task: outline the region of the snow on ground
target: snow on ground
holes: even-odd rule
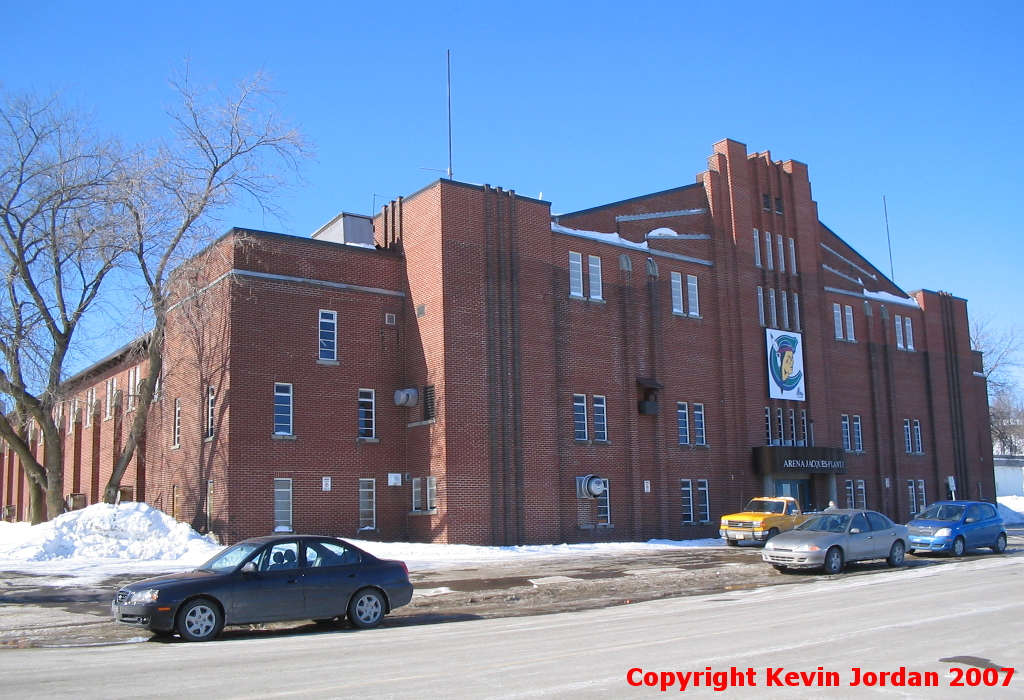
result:
[[[1018,496],[1003,496],[997,498],[999,513],[1003,517],[1005,525],[1024,525],[1024,497]]]

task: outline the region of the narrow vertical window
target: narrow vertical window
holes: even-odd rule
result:
[[[798,444],[802,446],[805,446],[810,444],[808,431],[807,410],[801,410],[801,440]]]
[[[789,309],[787,292],[782,290],[781,295],[782,317],[782,326],[787,329],[790,328]]]
[[[678,443],[681,445],[686,445],[690,443],[689,432],[689,425],[688,404],[685,402],[677,402],[677,423]]]
[[[136,405],[139,379],[139,367],[135,366],[128,370],[128,393],[126,401],[126,410],[132,411]]]
[[[606,397],[594,395],[593,400],[594,430],[594,441],[608,441],[606,406]]]
[[[773,249],[772,244],[771,235],[769,232],[765,232],[765,248],[767,269],[774,269]]]
[[[329,310],[320,310],[319,315],[319,359],[326,361],[337,361],[337,312]]]
[[[789,238],[788,241],[789,245],[790,263],[790,272],[793,276],[798,274],[796,261],[795,250],[795,244],[793,238]]]
[[[412,478],[412,494],[411,511],[422,511],[422,478]]]
[[[771,326],[776,328],[778,325],[776,299],[776,293],[774,288],[769,288],[769,302]]]
[[[924,510],[927,506],[926,497],[925,484],[925,480],[922,479],[917,481],[918,487],[918,508],[919,512]]]
[[[765,211],[771,211],[770,204],[770,195],[766,194],[762,194],[762,206]]]
[[[758,316],[760,325],[764,326],[765,324],[764,302],[763,293],[763,289],[760,285],[757,288],[757,296]]]
[[[687,290],[688,312],[690,316],[700,316],[699,306],[698,285],[698,278],[694,275],[687,275]]]
[[[574,439],[578,441],[584,441],[588,440],[587,421],[586,395],[580,394],[573,394]]]
[[[796,413],[794,409],[789,409],[789,421],[790,441],[786,444],[795,445],[800,444],[797,438],[796,417]]]
[[[783,206],[783,202],[782,198],[776,197],[774,198],[775,210],[776,214],[782,215],[784,213]]]
[[[692,479],[680,479],[682,514],[681,519],[683,523],[694,523]]]
[[[206,483],[206,524],[207,532],[213,532],[214,507],[214,497],[215,493],[214,486],[214,480],[208,479]]]
[[[698,495],[697,502],[699,523],[705,523],[710,521],[709,494],[708,480],[704,479],[697,479],[697,489]]]
[[[843,339],[843,326],[841,305],[837,303],[833,304],[834,325],[835,339]]]
[[[215,414],[216,392],[216,388],[208,385],[206,407],[206,416],[205,439],[210,440],[214,437],[215,427]]]
[[[694,441],[695,445],[706,445],[705,421],[704,410],[704,405],[696,402],[693,406],[693,419]]]
[[[771,409],[766,406],[765,411],[766,445],[773,445],[773,437],[771,413]]]
[[[899,349],[904,349],[903,322],[903,318],[899,315],[895,315],[894,319],[895,323],[894,322],[896,341],[896,347]]]
[[[293,388],[291,384],[279,383],[275,383],[274,388],[274,435],[293,435]]]
[[[911,423],[910,419],[904,419],[903,423],[905,444],[905,452],[908,454],[912,453],[912,442]]]
[[[778,260],[779,268],[780,272],[786,272],[785,259],[785,250],[784,246],[783,237],[780,233],[777,236],[778,256]]]
[[[274,478],[274,528],[275,532],[291,532],[293,521],[292,478]]]
[[[782,445],[785,443],[783,408],[776,408],[776,428],[778,432],[778,442],[775,444]]]
[[[359,530],[376,530],[375,489],[375,479],[359,479],[358,485],[359,511]]]
[[[914,480],[907,480],[909,508],[909,513],[914,516],[917,512],[917,503],[916,484]]]
[[[93,415],[96,409],[95,405],[96,401],[96,392],[95,388],[91,388],[86,391],[85,400],[85,408],[84,427],[90,427]]]
[[[905,344],[907,350],[915,350],[914,344],[912,320],[909,316],[904,318],[905,330]]]
[[[856,506],[855,501],[854,480],[845,480],[846,508],[855,508]]]
[[[105,419],[110,419],[113,415],[114,405],[117,389],[117,377],[112,378],[107,380],[105,386],[106,392],[105,415]]]
[[[172,432],[172,447],[180,447],[181,429],[181,399],[177,397],[174,401],[174,410]]]
[[[852,307],[847,305],[845,308],[846,332],[846,339],[852,342],[856,340],[854,328],[854,319]]]
[[[857,490],[857,504],[855,507],[866,509],[866,497],[865,480],[856,480]]]
[[[423,417],[424,421],[432,420],[436,420],[436,396],[435,385],[429,385],[424,387],[423,396],[423,406],[424,410]]]
[[[913,420],[914,452],[919,454],[923,453],[921,425],[919,420]]]
[[[676,272],[671,272],[670,276],[671,280],[672,304],[672,311],[680,314],[684,312],[683,303],[683,294],[681,273]]]
[[[589,286],[590,284],[589,297],[592,299],[599,300],[603,299],[603,295],[601,268],[601,259],[599,256],[589,255]]]
[[[753,232],[754,252],[754,262],[757,267],[762,267],[760,234],[758,230],[754,228]]]
[[[604,489],[602,493],[596,497],[597,513],[597,519],[599,524],[607,525],[611,525],[610,508],[610,483],[608,479],[604,479]]]
[[[853,415],[853,447],[855,452],[862,452],[863,450],[862,430],[861,417],[858,415]]]
[[[584,294],[583,284],[582,255],[577,252],[569,252],[569,273],[570,295],[575,297],[583,298]]]
[[[172,485],[171,500],[171,517],[175,520],[180,520],[181,515],[180,502],[180,485],[176,484]]]
[[[795,292],[792,293],[792,301],[794,325],[794,330],[800,331],[801,329],[800,311],[798,294]]]
[[[433,476],[428,476],[426,479],[426,507],[429,512],[437,509],[437,502],[436,487],[437,477]]]
[[[850,425],[849,416],[844,413],[841,417],[841,425],[843,446],[846,451],[851,450],[851,444]]]
[[[375,391],[370,389],[358,389],[358,437],[370,439],[375,438]]]

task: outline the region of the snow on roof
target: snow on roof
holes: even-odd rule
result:
[[[650,248],[646,242],[640,243],[635,243],[622,238],[618,233],[606,233],[574,229],[566,227],[556,223],[551,224],[552,231],[582,237],[590,238],[617,246],[631,248],[646,252],[650,252]]]
[[[863,289],[863,296],[880,301],[919,308],[917,301],[912,298],[901,297],[887,292],[881,291],[874,292]]]

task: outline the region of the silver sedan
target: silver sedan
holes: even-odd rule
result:
[[[847,562],[884,558],[891,567],[903,565],[908,539],[908,527],[893,522],[881,513],[858,509],[832,509],[812,517],[791,531],[780,534],[767,542],[762,552],[762,558],[781,572],[791,568],[822,568],[826,574],[838,574]]]

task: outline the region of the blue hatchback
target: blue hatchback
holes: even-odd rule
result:
[[[1003,519],[992,504],[983,501],[936,501],[908,523],[909,535],[908,553],[931,551],[936,552],[945,552],[955,557],[962,556],[968,548],[990,548],[997,553],[1005,551],[1007,539]]]

